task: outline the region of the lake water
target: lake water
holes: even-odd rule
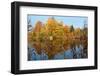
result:
[[[87,48],[86,48],[81,44],[77,44],[79,45],[74,45],[74,46],[67,49],[63,51],[58,52],[58,53],[52,55],[51,59],[48,54],[47,56],[47,54],[43,51],[45,50],[41,50],[41,51],[40,55],[39,52],[38,54],[35,48],[28,47],[28,59],[29,61],[36,60],[48,60],[61,59],[74,59],[87,58],[88,57],[87,52]]]

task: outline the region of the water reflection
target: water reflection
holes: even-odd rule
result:
[[[49,42],[48,44],[44,43],[36,42],[32,45],[34,46],[30,46],[29,44],[28,49],[28,60],[43,60],[58,59],[74,59],[87,58],[88,57],[87,46],[87,40],[73,40],[71,41],[64,41],[66,42],[62,45],[53,45],[53,42]]]

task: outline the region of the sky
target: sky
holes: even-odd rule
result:
[[[83,28],[85,23],[86,24],[89,25],[87,24],[88,22],[88,17],[80,16],[55,16],[41,15],[29,15],[27,16],[28,22],[30,19],[30,24],[34,27],[37,21],[40,21],[44,23],[49,19],[47,18],[52,18],[53,16],[55,20],[56,19],[58,22],[62,22],[61,21],[65,24],[70,26],[73,25],[75,29],[76,28]]]

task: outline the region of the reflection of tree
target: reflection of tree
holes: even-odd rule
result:
[[[80,58],[87,58],[87,43],[85,41],[81,40],[75,40],[71,41],[68,43],[70,46],[71,51],[73,55],[74,60],[75,59],[79,57]],[[77,50],[81,50],[79,51],[81,52],[78,51],[78,54],[77,51]]]
[[[87,48],[88,50],[87,46],[88,46],[87,40],[84,40],[82,44],[83,44],[83,51],[82,58],[87,57],[88,57],[88,53]]]
[[[49,59],[52,59],[54,55],[60,52],[65,51],[68,49],[72,49],[71,50],[73,54],[73,58],[77,58],[76,47],[77,44],[79,48],[80,43],[81,44],[82,44],[84,48],[83,48],[82,52],[83,51],[80,55],[83,57],[81,58],[87,57],[87,28],[82,29],[78,28],[74,28],[73,25],[71,27],[67,25],[64,26],[63,22],[59,22],[56,20],[54,19],[56,18],[49,18],[45,24],[41,23],[43,22],[38,21],[35,25],[35,26],[32,30],[28,32],[28,43],[34,48],[35,48],[38,54],[46,53],[47,54]]]
[[[76,47],[74,46],[76,46],[74,42],[72,44],[71,42],[70,49],[71,47],[71,51],[73,54],[73,58],[77,58],[76,49]]]

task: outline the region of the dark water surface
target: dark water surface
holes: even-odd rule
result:
[[[51,49],[50,52],[45,52],[45,50],[43,49],[39,50],[42,52],[38,53],[38,51],[36,49],[29,46],[28,49],[28,59],[29,61],[36,60],[48,60],[61,59],[74,59],[87,58],[88,57],[87,48],[87,43],[85,42],[83,42],[79,41],[81,42],[70,43],[69,45],[65,45],[68,47],[64,48],[64,50],[60,51],[56,50],[58,51],[54,52],[53,54]]]

